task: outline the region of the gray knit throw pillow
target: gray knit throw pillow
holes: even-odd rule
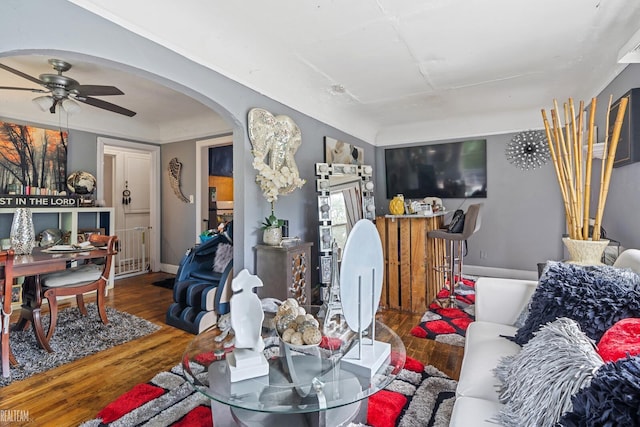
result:
[[[594,372],[605,363],[596,352],[593,341],[586,336],[575,321],[567,318],[560,318],[540,328],[517,355],[503,358],[494,371],[496,376],[503,383],[500,389],[500,400],[505,404],[495,421],[507,427],[534,426],[555,426],[565,412],[572,410],[571,397],[584,387],[589,385]]]

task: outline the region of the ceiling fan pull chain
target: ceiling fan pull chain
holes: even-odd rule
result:
[[[123,205],[129,205],[131,202],[131,193],[129,189],[128,188],[128,181],[125,181],[125,189],[123,192],[123,197],[122,201]]]

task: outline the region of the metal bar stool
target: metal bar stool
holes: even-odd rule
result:
[[[444,239],[449,247],[449,253],[446,257],[446,264],[434,267],[444,274],[444,283],[449,282],[450,296],[446,299],[437,299],[438,303],[443,307],[457,307],[457,302],[455,292],[456,285],[460,284],[462,280],[463,259],[464,257],[463,247],[466,240],[479,230],[481,223],[480,209],[482,204],[476,204],[470,205],[465,215],[464,226],[461,233],[452,233],[447,231],[447,229],[432,230],[427,233],[428,238]],[[457,276],[458,281],[454,280]]]

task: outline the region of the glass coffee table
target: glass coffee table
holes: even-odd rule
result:
[[[353,421],[366,422],[367,401],[369,397],[385,387],[392,381],[404,366],[406,355],[404,344],[397,334],[381,322],[376,321],[375,340],[390,344],[391,354],[375,373],[366,373],[359,369],[354,369],[345,357],[348,351],[358,347],[357,334],[347,329],[329,334],[319,346],[290,346],[279,339],[273,327],[263,326],[262,335],[266,345],[264,353],[269,364],[269,375],[231,383],[228,364],[224,356],[231,350],[224,347],[229,338],[220,341],[220,330],[214,327],[197,335],[187,348],[182,360],[185,375],[194,388],[211,399],[215,427],[228,426],[339,426]]]

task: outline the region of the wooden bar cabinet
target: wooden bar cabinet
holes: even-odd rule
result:
[[[391,215],[376,217],[376,225],[382,242],[385,261],[385,271],[381,304],[389,308],[419,313],[425,312],[427,307],[435,298],[437,294],[444,284],[444,277],[435,267],[445,264],[445,245],[443,240],[427,238],[427,231],[443,227],[443,214],[430,216],[416,215]]]

